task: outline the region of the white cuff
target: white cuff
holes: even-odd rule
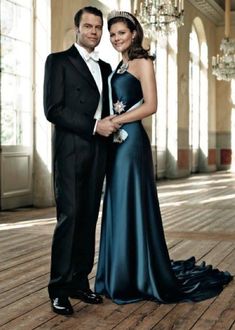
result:
[[[98,122],[98,120],[97,118],[93,131],[93,135],[97,134],[96,133],[96,130]]]

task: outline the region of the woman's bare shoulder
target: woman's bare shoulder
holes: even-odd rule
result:
[[[145,58],[141,58],[139,59],[135,59],[131,62],[133,62],[133,67],[134,67],[140,71],[148,69],[153,68],[153,62],[150,58],[146,59]]]

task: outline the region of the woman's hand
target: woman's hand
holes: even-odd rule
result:
[[[109,116],[97,121],[96,131],[95,132],[100,135],[107,137],[111,135],[113,133],[117,131],[120,127],[120,125],[112,120],[116,117],[116,115],[112,115],[110,116]]]

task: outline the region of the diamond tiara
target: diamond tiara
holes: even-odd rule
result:
[[[114,10],[110,12],[107,18],[108,20],[108,21],[112,19],[117,17],[121,17],[125,18],[129,20],[135,25],[136,25],[135,21],[131,15],[127,12],[123,11],[118,11]]]

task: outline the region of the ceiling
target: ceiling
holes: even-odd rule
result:
[[[218,26],[224,25],[224,14],[225,0],[189,0],[191,3],[193,5],[198,9],[212,21]],[[235,24],[235,0],[231,0],[231,24]]]
[[[215,1],[224,11],[225,7],[225,0],[215,0]],[[235,0],[231,0],[231,11],[235,11]]]

